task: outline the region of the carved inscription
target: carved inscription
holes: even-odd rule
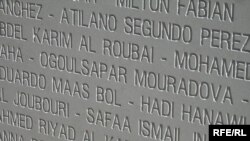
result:
[[[242,125],[249,124],[250,113],[249,108],[250,101],[249,92],[250,70],[250,47],[249,12],[250,1],[220,0],[44,0],[40,1],[24,0],[0,0],[0,141],[132,141],[141,140],[164,141],[208,141],[208,125]]]

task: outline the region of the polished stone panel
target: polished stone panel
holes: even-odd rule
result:
[[[39,0],[0,0],[0,141],[100,141],[208,141],[208,124],[249,124],[250,112],[250,56],[250,22],[249,11],[250,1],[244,0]]]

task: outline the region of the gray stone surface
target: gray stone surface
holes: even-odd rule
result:
[[[16,141],[62,141],[66,140],[87,141],[181,141],[208,141],[208,124],[249,124],[250,113],[249,109],[250,103],[249,87],[250,75],[250,32],[249,25],[250,21],[249,12],[250,1],[244,0],[39,0],[0,0],[0,141],[8,141],[12,138]]]

